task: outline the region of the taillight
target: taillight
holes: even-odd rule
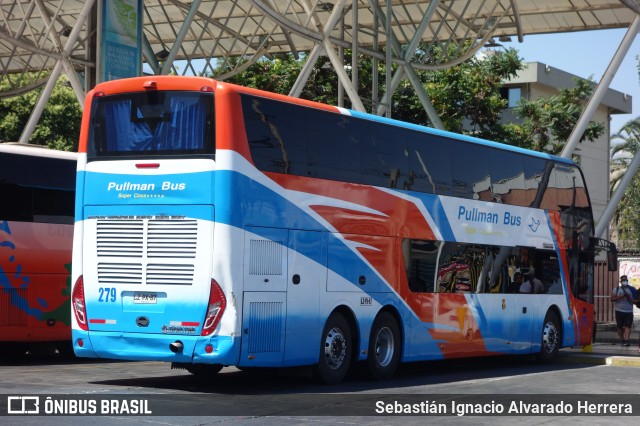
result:
[[[84,293],[83,284],[83,276],[81,275],[77,280],[74,286],[72,293],[72,309],[75,315],[76,320],[79,326],[83,330],[88,331],[87,319],[86,314]]]
[[[226,299],[222,290],[216,281],[212,279],[211,284],[210,296],[206,314],[201,334],[203,336],[211,334],[217,326],[224,312],[226,305]]]

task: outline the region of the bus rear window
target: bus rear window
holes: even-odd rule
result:
[[[128,156],[162,156],[204,154],[213,155],[215,147],[214,138],[214,98],[212,93],[173,91],[148,91],[98,97],[93,98],[90,130],[87,150],[89,157]]]

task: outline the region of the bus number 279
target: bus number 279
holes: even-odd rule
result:
[[[100,295],[98,301],[101,302],[115,302],[116,300],[116,288],[106,288],[100,287],[99,290]]]

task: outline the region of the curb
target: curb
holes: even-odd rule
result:
[[[616,366],[635,367],[640,367],[640,358],[634,357],[617,356],[614,356],[606,358],[606,365]]]
[[[640,357],[628,356],[609,356],[602,354],[579,354],[576,353],[572,354],[561,354],[556,360],[561,363],[579,363],[595,365],[621,366],[626,367],[640,367]]]

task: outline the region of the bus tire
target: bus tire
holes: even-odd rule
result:
[[[368,372],[371,377],[377,380],[383,380],[391,378],[397,369],[400,360],[401,346],[401,336],[399,327],[397,322],[393,315],[387,312],[381,312],[374,321],[371,331],[369,343],[367,363]]]
[[[552,361],[557,357],[562,341],[562,333],[559,319],[557,314],[550,309],[545,316],[543,324],[541,346],[540,351],[537,355],[538,360],[543,363],[547,363]]]
[[[336,384],[342,381],[350,367],[353,353],[352,340],[352,335],[349,324],[343,315],[335,311],[329,316],[324,327],[321,338],[320,346],[319,361],[316,367],[317,378],[322,382],[326,384]]]
[[[223,367],[221,364],[192,364],[184,367],[190,373],[196,376],[201,377],[207,377],[216,375]]]

